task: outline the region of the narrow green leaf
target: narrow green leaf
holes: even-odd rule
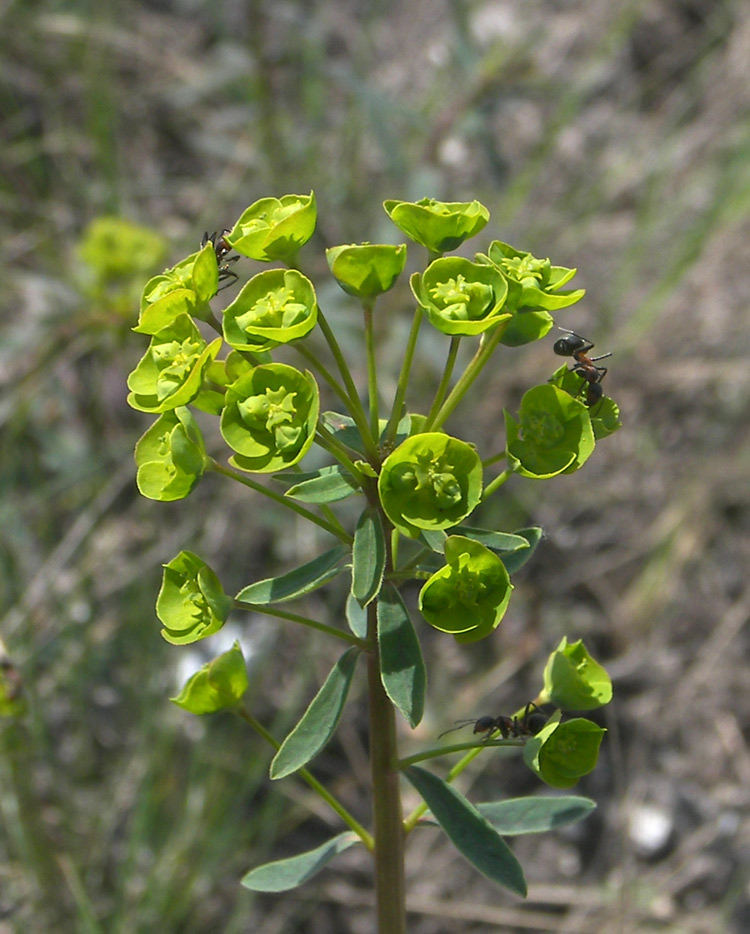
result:
[[[512,553],[502,555],[501,558],[509,574],[513,574],[525,564],[534,554],[539,543],[544,537],[543,529],[539,527],[528,527],[517,531],[515,535],[523,538],[527,540],[529,548],[520,548]]]
[[[520,896],[526,896],[527,888],[521,866],[506,843],[485,817],[454,788],[431,773],[417,766],[411,766],[403,772],[425,801],[436,819],[451,841],[467,860],[492,881],[504,886]]]
[[[339,465],[332,465],[310,474],[287,490],[285,495],[296,500],[312,504],[324,504],[344,500],[360,489],[351,475]]]
[[[507,835],[515,835],[544,832],[576,822],[588,816],[596,806],[594,801],[585,797],[571,795],[569,796],[529,796],[497,802],[477,804],[477,809],[500,834]]]
[[[353,547],[352,592],[354,596],[362,606],[366,606],[378,593],[383,579],[386,559],[386,541],[381,521],[376,509],[369,507],[361,515],[355,531]]]
[[[447,536],[446,532],[437,528],[436,530],[421,530],[419,538],[435,553],[444,554],[444,547]]]
[[[388,583],[382,589],[378,603],[378,637],[382,682],[387,694],[413,728],[422,720],[426,685],[426,672],[419,641],[406,608],[397,590]]]
[[[314,849],[290,858],[270,862],[248,872],[240,882],[243,886],[254,891],[269,892],[280,892],[290,890],[302,884],[315,875],[334,857],[360,841],[359,837],[350,831],[346,831]]]
[[[239,644],[236,640],[232,648],[205,665],[188,680],[178,696],[169,700],[191,713],[199,715],[215,712],[233,707],[240,701],[249,685],[248,675],[245,661]]]
[[[350,416],[331,411],[322,413],[321,420],[326,428],[335,436],[336,440],[364,456],[366,455],[364,444],[354,421]]]
[[[348,546],[339,545],[325,552],[310,562],[279,577],[261,580],[246,587],[238,593],[235,599],[245,602],[259,604],[267,604],[286,601],[302,596],[321,586],[345,569],[339,565],[343,558],[350,554]]]
[[[353,647],[342,655],[298,723],[282,744],[270,766],[270,777],[275,780],[291,774],[306,764],[327,744],[336,729],[350,686],[360,648]]]
[[[368,626],[368,620],[367,609],[361,606],[353,595],[349,593],[346,603],[346,610],[345,610],[347,621],[352,632],[361,639],[367,638]]]
[[[459,525],[451,530],[451,534],[461,535],[478,542],[493,551],[503,553],[511,553],[529,548],[529,540],[521,534],[513,534]]]

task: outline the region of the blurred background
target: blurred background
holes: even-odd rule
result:
[[[270,785],[267,748],[229,715],[194,718],[168,703],[186,677],[239,637],[249,658],[251,710],[279,736],[288,731],[324,678],[337,651],[324,639],[275,620],[235,617],[221,634],[187,650],[163,642],[153,608],[163,564],[184,547],[199,553],[218,571],[228,592],[307,560],[322,546],[315,534],[217,477],[206,478],[184,505],[146,502],[134,487],[133,445],[152,420],[125,405],[125,378],[146,348],[133,332],[142,282],[195,249],[204,231],[220,230],[260,196],[317,192],[319,230],[300,256],[349,354],[362,357],[359,321],[329,278],[322,249],[348,241],[401,242],[380,205],[384,198],[480,200],[491,210],[490,225],[462,251],[468,256],[495,237],[579,271],[573,286],[587,288],[586,299],[556,317],[612,353],[606,389],[619,402],[624,428],[601,444],[582,472],[545,483],[513,478],[487,506],[482,521],[507,530],[539,523],[547,537],[518,576],[509,614],[492,639],[467,648],[421,625],[431,679],[426,720],[402,748],[416,751],[458,718],[512,712],[538,691],[544,659],[564,635],[582,639],[615,677],[615,701],[598,718],[609,729],[598,769],[575,789],[599,802],[594,816],[569,830],[514,841],[531,886],[526,903],[480,878],[435,831],[415,834],[409,845],[410,931],[419,934],[486,932],[745,932],[750,929],[750,588],[750,435],[750,315],[750,7],[739,0],[407,0],[403,2],[122,0],[0,3],[0,633],[28,708],[0,731],[0,932],[227,934],[368,934],[374,928],[368,859],[354,849],[305,886],[281,897],[254,895],[238,885],[249,867],[315,846],[341,828],[293,779]],[[475,397],[447,426],[462,437],[487,439],[484,457],[502,447],[502,411],[557,368],[551,336],[526,348],[500,350]],[[367,821],[366,711],[356,690],[335,742],[314,762],[314,771]],[[483,755],[460,785],[473,801],[546,791],[518,761]],[[403,346],[413,308],[405,279],[378,308],[385,398],[395,383],[387,364]],[[411,406],[435,391],[448,339],[426,333]],[[341,613],[341,594],[334,586],[313,601],[313,615]],[[125,219],[137,227],[89,226],[102,217]],[[235,267],[243,279],[258,270],[245,259]],[[410,245],[410,269],[423,259]]]

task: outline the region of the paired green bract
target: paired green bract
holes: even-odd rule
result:
[[[555,386],[549,384],[532,388],[522,398],[518,422],[505,411],[508,463],[515,472],[534,479],[542,479],[576,471],[593,452],[595,443],[589,410],[584,404]]]
[[[501,271],[508,283],[506,310],[513,313],[513,318],[507,327],[501,340],[506,346],[518,346],[541,338],[553,327],[553,319],[549,312],[567,307],[579,301],[585,295],[585,290],[561,291],[562,287],[570,281],[576,273],[576,269],[552,265],[549,259],[538,259],[528,252],[520,251],[505,243],[496,240],[491,243],[487,254],[477,254],[477,261],[491,264]]]
[[[223,319],[223,331],[226,342],[235,349],[259,353],[301,338],[308,334],[316,324],[318,309],[314,288],[310,280],[295,270],[274,269],[263,272],[255,276],[243,287],[235,300],[225,309]]]
[[[161,415],[136,444],[135,458],[138,469],[136,480],[139,490],[145,497],[165,502],[181,499],[188,495],[202,477],[206,464],[205,446],[199,426],[188,408],[179,407]]]
[[[191,307],[191,312],[187,306],[182,310],[205,320],[212,313],[208,302],[217,293],[219,273],[216,253],[212,242],[207,242],[198,252],[194,253],[163,273],[149,280],[143,290],[141,298],[141,312],[143,317],[149,306],[159,302],[174,292],[180,292],[183,300]]]
[[[391,289],[404,268],[406,260],[406,245],[395,246],[391,245],[363,243],[337,246],[326,250],[327,261],[336,281],[347,294],[364,299],[370,299]]]
[[[218,578],[211,568],[198,556],[188,551],[183,551],[164,566],[163,580],[156,604],[157,616],[164,625],[162,636],[169,642],[176,645],[189,644],[204,638],[219,630],[227,619],[232,606],[232,599],[224,593]]]
[[[221,433],[228,445],[237,453],[229,460],[233,465],[249,472],[270,472],[294,465],[302,458],[312,444],[319,410],[319,398],[317,384],[309,372],[304,373],[284,364],[269,364],[255,367],[227,388],[225,404],[221,416]]]
[[[556,707],[566,710],[591,710],[607,704],[612,700],[612,685],[609,676],[604,668],[591,657],[581,640],[570,644],[564,636],[557,648],[550,656],[544,672],[544,688],[540,696],[543,703],[553,703]]]
[[[419,607],[425,619],[436,629],[453,634],[458,642],[473,642],[486,637],[502,620],[510,599],[512,588],[509,575],[501,559],[489,549],[475,541],[459,535],[452,535],[445,540],[444,549],[447,565],[432,575],[420,592]]]
[[[317,210],[314,192],[308,196],[288,195],[281,198],[264,198],[249,206],[225,237],[228,244],[241,255],[260,261],[291,260],[312,235],[316,226]]]
[[[240,702],[249,685],[246,664],[239,644],[236,640],[232,648],[206,664],[188,680],[179,695],[171,699],[173,703],[191,713],[198,715],[213,713],[234,707]]]
[[[186,405],[194,400],[201,391],[206,371],[219,352],[222,341],[218,338],[210,344],[205,341],[190,317],[182,312],[168,325],[162,328],[153,336],[148,350],[128,379],[128,386],[132,390],[128,397],[128,402],[132,407],[145,412],[161,413]]]
[[[414,241],[424,246],[433,254],[441,254],[455,249],[482,229],[489,220],[489,213],[486,207],[477,201],[467,202],[444,202],[426,198],[416,202],[390,200],[384,201],[384,208],[395,225]]]
[[[456,525],[473,511],[480,499],[482,487],[482,474],[481,461],[474,447],[460,440],[438,432],[428,432],[407,438],[383,463],[378,483],[380,498],[385,513],[396,528],[410,537],[417,537],[421,530],[440,530]]]
[[[412,290],[419,303],[427,312],[429,320],[438,330],[450,335],[478,335],[500,324],[507,324],[511,319],[512,315],[503,311],[508,292],[508,282],[494,266],[472,262],[460,257],[443,257],[432,262],[423,275],[415,272],[410,281]]]

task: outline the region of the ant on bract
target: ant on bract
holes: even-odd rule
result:
[[[486,715],[475,720],[471,719],[456,721],[458,725],[439,734],[438,738],[469,725],[474,724],[473,734],[485,733],[482,741],[488,740],[495,733],[499,731],[503,739],[516,738],[523,738],[536,735],[543,727],[549,718],[534,702],[528,702],[522,717],[515,716],[511,717],[501,715],[497,717]]]
[[[226,257],[232,248],[223,235],[231,231],[226,227],[220,235],[215,231],[210,235],[205,231],[200,244],[201,248],[205,247],[209,241],[213,246],[215,251],[218,267],[218,276],[219,282],[225,279],[231,279],[216,290],[220,291],[224,288],[231,286],[240,277],[230,267],[231,264],[239,260],[241,256],[237,255]]]
[[[568,335],[559,339],[553,344],[553,349],[556,355],[573,357],[575,362],[569,371],[578,373],[586,382],[586,394],[585,403],[587,407],[592,407],[603,399],[603,390],[601,383],[607,372],[607,368],[595,365],[595,361],[612,356],[611,352],[592,358],[588,356],[588,352],[596,345],[592,342],[572,331],[564,328],[558,328]]]

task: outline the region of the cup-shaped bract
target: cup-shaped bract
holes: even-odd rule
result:
[[[165,627],[160,633],[165,640],[175,645],[190,644],[217,632],[225,623],[233,604],[232,598],[225,594],[216,575],[203,559],[189,551],[183,551],[164,566],[162,585],[156,603],[156,614]]]
[[[612,398],[604,395],[595,404],[588,406],[595,440],[603,439],[613,433],[621,427],[619,416],[619,408]],[[548,382],[580,400],[584,401],[590,385],[578,370],[563,364],[553,373]]]
[[[169,700],[191,713],[199,715],[211,713],[237,706],[249,686],[246,664],[239,644],[236,640],[232,648],[205,665],[188,680],[178,696]]]
[[[175,410],[163,413],[136,443],[135,460],[138,468],[136,480],[140,492],[144,497],[165,502],[183,499],[189,494],[201,478],[205,469],[206,461],[205,445],[199,426],[187,407],[179,407]]]
[[[308,196],[296,195],[286,195],[279,199],[270,197],[261,199],[246,209],[230,231],[224,238],[229,245],[240,254],[259,261],[292,260],[299,250],[311,237],[315,229],[317,218],[317,207],[313,191]]]
[[[613,690],[611,680],[605,669],[590,656],[582,640],[569,644],[564,636],[556,650],[550,654],[544,673],[544,686],[540,697],[543,703],[552,703],[561,710],[590,710],[611,702]]]
[[[349,294],[361,299],[371,299],[391,289],[404,268],[407,252],[405,244],[398,245],[362,243],[336,246],[326,250],[326,255],[330,270],[342,289]]]
[[[540,732],[526,741],[523,753],[524,763],[547,784],[557,788],[569,788],[576,784],[580,778],[589,773],[595,768],[602,739],[606,730],[589,720],[580,717],[559,723],[559,712]]]
[[[415,202],[407,202],[396,200],[388,200],[384,202],[384,208],[394,224],[412,240],[424,246],[433,254],[441,254],[455,249],[482,229],[489,220],[489,210],[478,201],[466,202],[443,202],[433,199],[425,198]]]
[[[580,300],[586,294],[584,289],[560,291],[575,275],[577,269],[552,265],[549,258],[539,259],[527,251],[520,251],[505,243],[497,240],[490,243],[486,257],[494,264],[499,267],[508,279],[510,286],[508,301],[509,308],[514,311],[520,309],[553,311],[570,306]]]
[[[532,388],[522,397],[518,422],[506,411],[506,449],[509,468],[526,477],[541,479],[575,471],[584,463],[593,451],[595,442],[588,410],[585,405],[556,387],[548,384]]]
[[[261,352],[298,339],[308,334],[316,324],[318,311],[315,291],[311,281],[296,270],[272,269],[259,273],[247,282],[223,313],[223,331],[226,342],[238,350]]]
[[[446,565],[431,576],[422,588],[419,598],[419,608],[426,621],[436,629],[453,634],[459,642],[473,642],[485,637],[497,627],[506,612],[513,588],[507,570],[498,556],[480,543],[459,535],[451,535],[445,541],[444,549]]]
[[[570,306],[580,300],[585,295],[585,290],[560,290],[575,274],[577,269],[551,265],[549,258],[539,259],[527,251],[520,251],[505,243],[496,240],[491,243],[486,255],[478,253],[476,258],[479,262],[490,263],[499,268],[507,279],[509,288],[505,311],[513,312],[513,319],[509,323],[501,340],[506,346],[518,346],[541,338],[552,328],[553,320],[549,312]]]
[[[148,281],[142,292],[140,306],[141,312],[170,293],[176,290],[186,289],[194,293],[195,316],[206,318],[210,313],[209,300],[217,293],[219,278],[218,263],[213,243],[209,241],[198,251],[191,254],[174,266]]]
[[[200,393],[205,372],[217,355],[223,341],[219,337],[208,346],[189,315],[179,314],[172,323],[153,334],[148,350],[128,377],[127,383],[132,392],[128,396],[128,403],[135,409],[146,412],[161,413],[189,404]]]
[[[407,438],[384,460],[378,483],[380,499],[385,512],[395,527],[410,537],[417,537],[421,530],[445,529],[458,524],[471,513],[480,500],[482,487],[482,470],[480,458],[472,445],[441,432],[427,432]]]
[[[152,336],[167,327],[173,324],[180,315],[197,316],[197,295],[192,289],[184,288],[177,288],[168,292],[152,303],[145,306],[140,313],[138,323],[132,330],[137,333],[146,334]]]
[[[255,367],[227,388],[225,405],[221,418],[220,430],[226,442],[237,453],[229,460],[233,465],[248,472],[273,472],[294,465],[304,456],[313,442],[319,410],[319,391],[312,374],[307,371],[303,372],[285,364],[272,363]]]
[[[442,257],[432,262],[423,274],[414,273],[410,280],[412,290],[418,302],[427,312],[431,324],[444,333],[451,335],[476,335],[504,322],[509,322],[512,315],[503,311],[508,291],[508,283],[504,276],[492,265],[476,263],[461,257]]]

